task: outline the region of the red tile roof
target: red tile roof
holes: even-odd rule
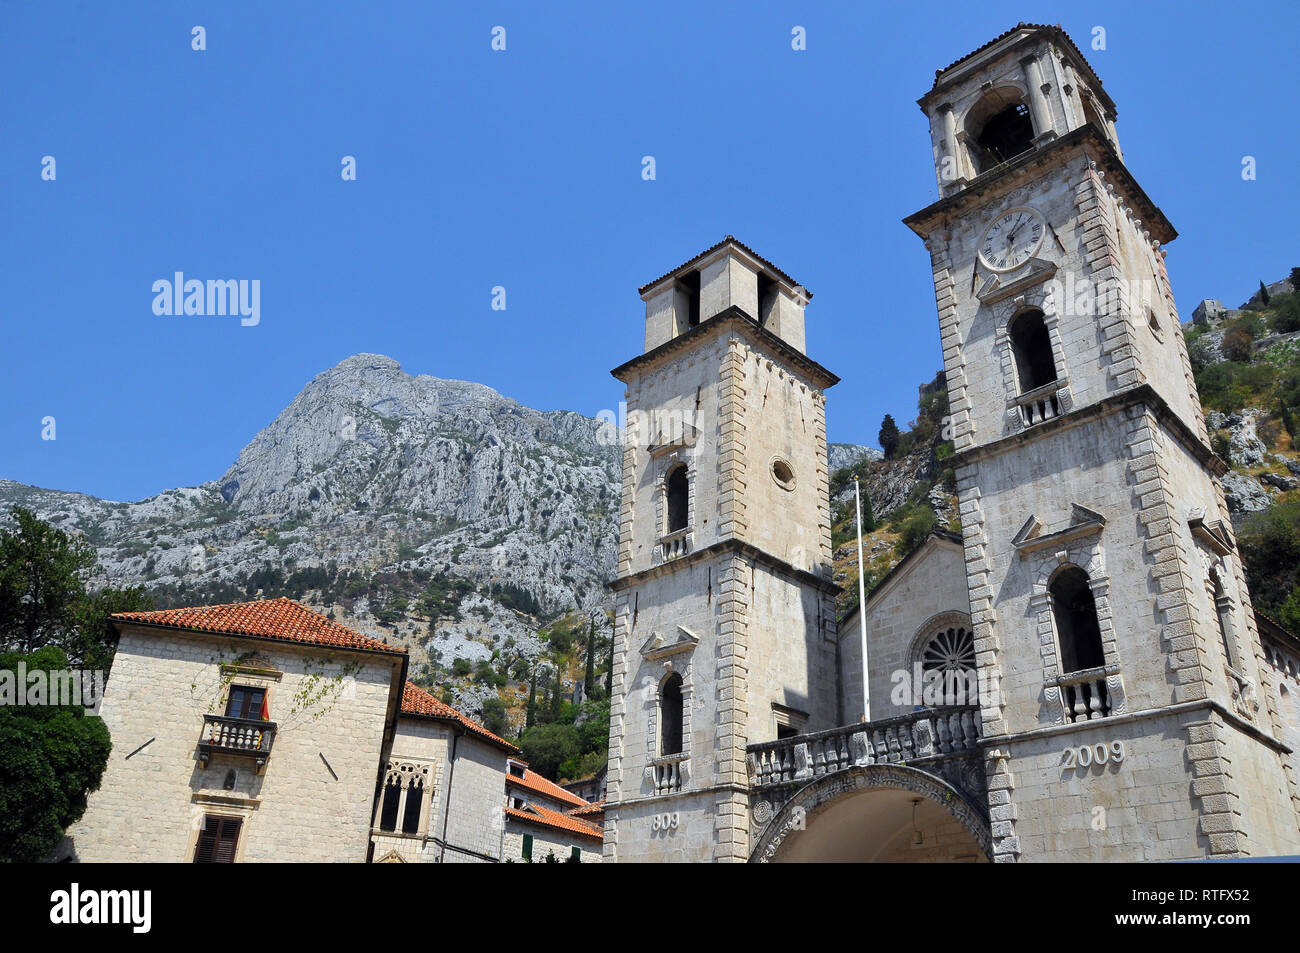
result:
[[[591,824],[568,815],[563,814],[535,804],[530,804],[524,809],[505,808],[506,815],[527,822],[539,824],[603,842],[603,831]]]
[[[512,783],[547,797],[578,807],[586,807],[589,802],[543,777],[527,767],[522,778],[508,771],[506,777],[508,783]]]
[[[388,645],[344,626],[286,597],[230,604],[146,611],[114,613],[110,618],[117,622],[130,622],[173,629],[252,637],[332,648],[368,651],[396,655],[406,655],[406,648]]]
[[[401,709],[401,714],[449,721],[457,723],[473,734],[511,753],[519,753],[518,747],[492,733],[457,710],[436,698],[428,692],[408,680],[404,687]]]
[[[605,800],[603,799],[597,802],[591,803],[583,807],[579,807],[570,809],[566,812],[569,816],[578,817],[584,817],[594,815],[603,815],[605,810]]]

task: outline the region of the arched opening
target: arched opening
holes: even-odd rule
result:
[[[1049,332],[1044,320],[1043,311],[1036,309],[1030,309],[1019,314],[1013,319],[1009,328],[1009,334],[1015,359],[1021,394],[1026,393],[1056,381],[1058,377]]]
[[[661,755],[679,754],[682,750],[682,736],[683,708],[682,679],[679,674],[674,673],[665,680],[660,690]]]
[[[1061,672],[1067,674],[1097,668],[1104,664],[1104,654],[1095,602],[1087,574],[1077,567],[1069,567],[1055,577],[1050,586],[1053,614],[1056,626],[1061,656]]]
[[[991,855],[991,833],[984,818],[959,791],[941,779],[911,767],[878,765],[852,768],[813,782],[801,789],[761,831],[750,858],[754,862],[989,862]]]
[[[400,779],[392,778],[384,787],[379,825],[379,829],[383,831],[395,831],[397,826],[401,789]]]
[[[1033,148],[1034,131],[1029,109],[1019,90],[1013,87],[1003,87],[991,91],[968,112],[965,122],[966,139],[977,174],[981,174]]]
[[[667,532],[671,533],[686,529],[688,525],[689,505],[687,467],[683,464],[679,464],[668,473],[665,483],[667,500],[668,522]]]

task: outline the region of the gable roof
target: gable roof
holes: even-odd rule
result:
[[[264,639],[330,648],[382,653],[397,656],[406,656],[405,647],[391,646],[342,625],[290,599],[284,597],[238,603],[147,611],[120,612],[109,616],[116,623],[130,623],[153,627]]]
[[[642,296],[651,288],[667,279],[688,271],[697,263],[727,245],[735,246],[790,285],[802,288],[805,301],[810,301],[812,296],[810,292],[773,263],[728,233],[723,239],[674,268],[640,287],[637,292]]]
[[[945,530],[935,529],[919,544],[890,569],[866,595],[866,602],[869,606],[878,596],[882,595],[887,586],[906,572],[922,553],[928,551],[934,542],[945,542],[963,547],[963,538],[960,534]],[[849,631],[846,622],[860,612],[860,606],[854,606],[839,621],[840,639]]]
[[[574,817],[534,804],[528,804],[525,809],[505,808],[506,815],[530,823],[539,824],[595,840],[603,841],[603,831],[589,823]]]
[[[400,714],[403,717],[425,718],[456,723],[479,738],[512,754],[517,754],[519,750],[516,746],[494,734],[453,707],[446,704],[412,682],[407,681],[404,686]]]
[[[507,782],[561,802],[578,807],[588,806],[589,802],[543,777],[531,769],[526,767],[522,778],[507,771]]]

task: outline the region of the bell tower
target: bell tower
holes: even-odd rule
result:
[[[627,386],[616,604],[605,858],[620,861],[746,861],[750,848],[746,745],[837,724],[835,624],[824,391],[838,379],[804,354],[804,310],[810,295],[788,275],[730,236],[639,290],[646,307],[644,353],[611,372]]]
[[[1177,234],[1125,165],[1115,128],[1116,106],[1077,47],[1059,27],[1021,24],[937,73],[933,88],[918,101],[929,121],[939,198],[905,220],[930,252],[950,403],[970,607],[980,675],[997,688],[980,699],[996,860],[1160,860],[1293,853],[1299,848],[1297,783],[1288,762],[1244,576],[1218,476],[1226,469],[1210,448],[1164,261],[1165,247]]]

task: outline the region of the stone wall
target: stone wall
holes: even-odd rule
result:
[[[546,825],[532,824],[515,817],[507,817],[503,839],[502,860],[517,863],[524,862],[523,842],[525,835],[532,835],[532,860],[533,864],[546,862],[548,854],[553,854],[557,862],[564,862],[568,860],[574,847],[579,848],[580,863],[600,863],[602,846],[599,840],[573,835]]]
[[[913,711],[915,691],[914,663],[922,642],[941,623],[971,628],[963,551],[960,543],[932,536],[883,587],[869,597],[867,607],[867,632],[871,682],[871,712],[873,721]],[[839,638],[840,674],[844,725],[860,721],[863,709],[861,650],[858,616],[856,611],[842,622]],[[894,701],[900,672],[905,674],[907,693],[901,704]]]
[[[124,626],[101,711],[114,745],[100,790],[91,794],[84,818],[69,830],[78,859],[86,861],[190,862],[205,813],[243,818],[236,857],[238,861],[365,862],[367,853],[374,793],[383,745],[387,705],[403,660],[397,657],[335,651],[322,649],[266,641],[172,633]],[[225,685],[221,665],[256,651],[258,668],[273,669],[274,675],[234,674],[234,683],[265,686],[277,732],[264,772],[258,775],[251,759],[215,754],[205,769],[195,757],[206,713],[223,714]],[[342,661],[358,666],[334,697],[294,714],[296,693],[313,690],[312,676],[331,678],[342,675]]]

